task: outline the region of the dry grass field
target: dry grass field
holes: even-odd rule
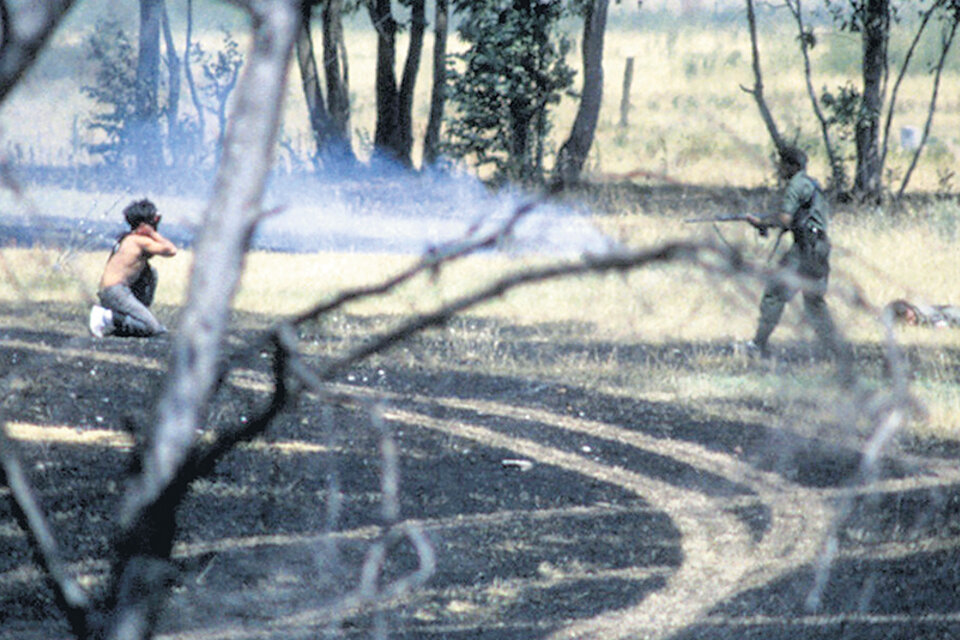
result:
[[[725,14],[720,22],[679,19],[637,9],[633,3],[613,7],[605,47],[605,100],[589,165],[589,175],[598,180],[641,171],[686,183],[715,186],[751,187],[771,182],[769,139],[750,95],[741,89],[753,84],[746,20],[742,13]],[[91,138],[84,125],[93,106],[79,88],[91,82],[93,67],[83,54],[85,39],[98,18],[119,17],[130,33],[135,33],[135,20],[112,11],[104,0],[87,0],[21,86],[0,111],[6,148],[18,145],[24,156],[53,164],[87,160],[81,143]],[[803,83],[802,60],[796,46],[795,28],[785,12],[776,12],[760,22],[761,50],[766,96],[782,130],[810,150],[814,175],[827,177],[819,130]],[[960,151],[960,101],[946,88],[957,85],[960,68],[951,63],[945,75],[928,146],[911,181],[911,189],[926,191],[959,188],[951,175]],[[347,37],[354,149],[362,159],[368,156],[375,126],[375,36],[362,14],[349,21]],[[912,154],[899,148],[900,126],[924,127],[932,84],[928,69],[937,34],[931,33],[902,87],[891,132],[888,182],[898,187]],[[856,37],[820,22],[815,25],[819,45],[812,50],[812,84],[818,92],[859,84]],[[210,52],[222,47],[225,28],[237,42],[244,43],[244,21],[226,4],[204,8],[197,18],[196,37]],[[311,139],[297,70],[293,67],[282,134],[304,158],[308,153]],[[414,106],[415,163],[427,121],[431,74],[432,33],[427,33]],[[624,67],[629,56],[635,59],[629,127],[619,127]],[[575,115],[576,102],[568,97],[556,108],[553,147],[563,142]],[[892,58],[899,61],[909,33],[907,19],[893,40]],[[171,13],[178,38],[182,38],[182,16]],[[570,65],[579,69],[579,49],[571,49]],[[570,38],[579,40],[579,24],[569,23]],[[400,33],[397,51],[406,52],[406,34]],[[853,172],[852,147],[842,147],[849,157],[848,175]],[[183,105],[184,114],[192,116],[192,106]],[[454,36],[449,47],[459,46]]]
[[[791,639],[940,639],[960,635],[960,546],[960,330],[897,328],[888,337],[878,312],[892,298],[960,305],[960,208],[946,174],[955,164],[960,103],[947,91],[914,185],[920,192],[944,188],[939,197],[914,197],[898,207],[838,207],[831,229],[835,250],[828,303],[855,353],[858,382],[852,390],[836,385],[834,363],[819,350],[795,300],[773,338],[774,359],[752,360],[735,346],[753,333],[762,283],[684,263],[546,282],[510,291],[353,367],[331,382],[343,406],[303,393],[263,437],[238,448],[192,488],[177,515],[178,536],[173,556],[180,575],[158,630],[169,640],[352,638],[527,640],[553,638]],[[612,29],[607,42],[607,99],[588,172],[593,185],[573,195],[590,224],[624,246],[643,249],[676,240],[728,243],[762,265],[773,245],[743,226],[683,224],[685,217],[776,207],[765,133],[741,84],[750,83],[744,26],[672,25]],[[76,244],[48,248],[0,246],[0,417],[22,451],[31,478],[67,549],[69,567],[86,587],[102,586],[110,565],[105,553],[132,444],[128,425],[145,425],[168,366],[170,339],[90,338],[85,322],[106,253]],[[345,289],[380,282],[419,259],[413,254],[356,252],[283,253],[260,251],[249,254],[225,344],[228,353],[256,339],[264,329]],[[493,251],[476,255],[297,329],[303,360],[316,368],[416,314],[425,313],[509,274],[566,258]],[[423,587],[391,599],[331,608],[358,584],[363,557],[381,536],[381,420],[397,444],[402,518],[425,532],[437,557],[433,575]],[[46,161],[76,161],[85,105],[74,76],[57,70],[55,50],[0,111],[5,140]],[[16,518],[8,490],[0,488],[0,639],[35,640],[69,636]],[[785,26],[765,37],[768,94],[785,127],[813,147],[816,139]],[[269,361],[256,355],[239,364],[210,409],[207,430],[245,419],[270,390]],[[369,32],[349,35],[357,151],[373,131],[373,46]],[[176,335],[194,255],[188,250],[161,262],[156,311]],[[28,186],[25,199],[45,215],[63,208],[108,215],[129,193],[94,194]],[[849,36],[831,32],[816,51],[817,85],[841,85]],[[629,129],[617,127],[620,74],[626,56],[637,58]],[[911,77],[898,124],[921,124],[928,77]],[[895,346],[917,406],[887,413],[896,390],[889,356]],[[307,144],[302,103],[292,81],[284,132],[298,149]],[[392,549],[382,577],[386,583],[417,569],[418,556],[406,542]],[[423,128],[429,72],[424,68],[416,127]],[[573,104],[565,100],[558,115],[558,137],[573,118]],[[681,184],[621,176],[637,170],[660,174]],[[182,194],[156,194],[163,210],[177,209]],[[812,174],[824,177],[823,159],[814,152]],[[204,41],[215,45],[221,35],[207,23]],[[77,35],[62,34],[59,46],[78,46]],[[908,157],[893,151],[893,177]]]

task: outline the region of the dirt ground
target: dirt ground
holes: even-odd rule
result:
[[[376,406],[399,447],[401,517],[423,529],[436,555],[436,571],[421,588],[370,604],[331,605],[357,588],[364,557],[381,534],[380,433],[365,405],[328,407],[305,395],[283,414],[266,436],[229,454],[208,478],[197,481],[177,514],[179,579],[161,625],[162,637],[199,640],[255,638],[537,639],[541,638],[808,639],[952,638],[960,635],[960,457],[954,447],[896,447],[874,483],[854,487],[862,457],[855,447],[754,423],[712,419],[679,406],[593,392],[567,384],[491,375],[451,358],[448,367],[424,365],[419,351],[442,348],[445,332],[434,332],[338,379],[337,390]],[[5,387],[2,416],[21,447],[42,501],[83,584],[96,588],[108,571],[107,544],[132,440],[164,378],[169,340],[93,339],[85,333],[83,309],[71,304],[0,306],[0,371]],[[0,638],[30,640],[70,637],[13,512],[9,492],[0,491]],[[265,396],[267,360],[261,357],[233,375],[210,414],[208,427],[244,419]],[[416,570],[419,560],[408,540],[391,545],[381,587]],[[229,343],[242,344],[266,324],[266,318],[236,316]],[[501,341],[535,350],[529,327],[499,327]],[[304,344],[342,340],[334,327],[314,327],[303,332]],[[571,349],[596,349],[586,335]],[[659,347],[636,345],[637,353],[654,353]]]

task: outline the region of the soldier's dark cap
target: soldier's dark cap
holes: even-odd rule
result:
[[[790,146],[791,147],[786,147],[780,151],[780,161],[784,164],[788,164],[802,168],[805,168],[807,163],[807,156],[805,152],[798,147]]]

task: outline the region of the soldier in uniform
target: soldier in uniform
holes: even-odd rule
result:
[[[763,234],[772,228],[791,232],[793,244],[780,260],[778,273],[768,282],[760,304],[760,317],[755,335],[747,348],[765,356],[769,355],[768,339],[779,322],[786,304],[802,289],[805,313],[822,343],[840,359],[845,378],[850,374],[851,359],[846,347],[841,343],[824,298],[828,283],[830,244],[827,233],[829,218],[829,205],[820,187],[806,172],[807,157],[803,150],[790,146],[780,153],[780,175],[787,183],[781,211],[764,216],[748,215],[747,220]]]

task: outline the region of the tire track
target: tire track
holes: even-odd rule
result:
[[[732,457],[688,442],[655,438],[606,423],[570,417],[552,412],[486,401],[418,396],[411,399],[447,407],[472,410],[522,421],[534,421],[664,455],[749,486],[772,511],[771,527],[759,544],[754,543],[744,524],[726,509],[727,501],[682,488],[637,473],[458,420],[437,419],[418,412],[391,408],[384,410],[384,417],[470,439],[487,446],[506,448],[543,464],[551,465],[630,490],[669,516],[680,532],[684,560],[679,570],[668,580],[666,587],[630,609],[610,612],[574,624],[554,634],[552,638],[603,639],[631,637],[663,638],[703,618],[715,605],[748,588],[764,584],[784,572],[813,561],[834,516],[828,501],[813,491],[790,485],[774,474],[758,471]]]
[[[847,489],[812,489],[793,484],[777,474],[760,470],[735,457],[688,441],[654,437],[613,424],[520,405],[466,398],[403,394],[347,384],[333,384],[331,388],[354,397],[391,401],[382,412],[386,419],[474,441],[485,446],[505,449],[542,464],[549,465],[631,491],[670,518],[680,533],[683,563],[667,580],[667,585],[632,608],[606,612],[591,619],[578,621],[550,636],[555,639],[664,638],[699,621],[710,621],[707,615],[715,606],[747,590],[765,585],[786,573],[815,562],[836,516],[834,505],[839,497],[859,492],[891,491],[934,486],[957,480],[958,472],[933,464],[928,476],[879,481],[866,487]],[[535,422],[572,433],[578,433],[666,457],[749,488],[759,502],[770,510],[770,526],[761,540],[755,542],[744,522],[730,512],[730,501],[666,483],[639,472],[552,447],[532,439],[511,435],[460,419],[436,418],[425,408],[408,408],[412,403],[483,414],[518,422]],[[111,361],[154,369],[162,368],[157,359],[100,353],[71,348],[57,350],[61,355]],[[245,369],[229,380],[234,386],[263,393],[271,388],[268,377]],[[53,350],[28,343],[11,346],[42,351]],[[125,442],[100,442],[100,446],[125,446]],[[810,625],[823,617],[809,616]]]

